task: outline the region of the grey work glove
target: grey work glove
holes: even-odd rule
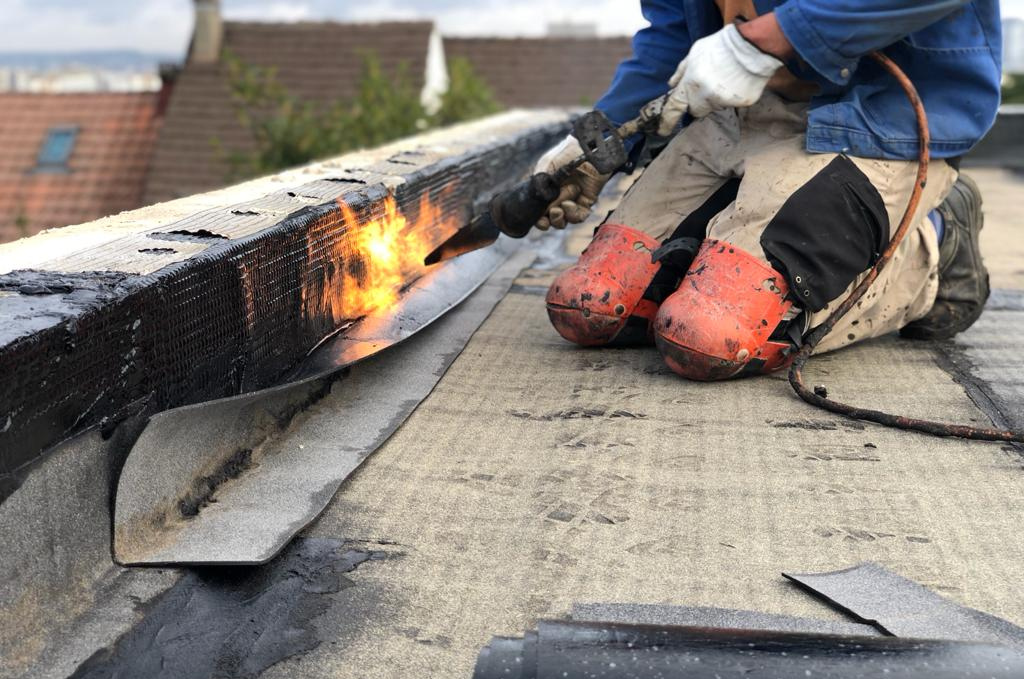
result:
[[[610,176],[601,174],[590,163],[584,162],[574,171],[563,185],[559,196],[549,207],[546,215],[539,220],[536,226],[543,231],[551,227],[563,229],[569,224],[581,223],[589,217],[592,208]],[[570,135],[542,156],[535,167],[535,173],[545,172],[551,174],[583,155],[583,151],[577,140]]]

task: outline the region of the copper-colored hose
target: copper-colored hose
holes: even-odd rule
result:
[[[926,113],[915,87],[906,75],[890,58],[878,52],[869,55],[895,78],[907,95],[916,116],[920,142],[919,165],[916,183],[904,215],[889,244],[870,271],[851,293],[829,316],[824,323],[810,333],[798,351],[789,371],[789,382],[797,394],[807,403],[847,417],[869,421],[891,427],[916,431],[938,436],[948,436],[978,440],[1024,442],[1024,432],[991,428],[983,428],[930,421],[894,415],[878,411],[859,408],[834,401],[807,388],[803,382],[802,371],[813,350],[862,297],[888,263],[915,219],[926,182],[930,157],[929,149],[930,137]]]

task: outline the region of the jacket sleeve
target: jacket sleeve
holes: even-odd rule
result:
[[[642,13],[651,25],[638,32],[633,40],[633,56],[620,64],[609,89],[596,104],[595,108],[602,111],[616,124],[620,124],[636,116],[642,106],[648,102],[667,92],[669,80],[680,62],[690,50],[691,43],[685,20],[684,3],[677,0],[641,0]]]
[[[971,0],[789,0],[773,10],[783,32],[801,58],[813,69],[827,79],[839,85],[847,84],[861,57],[871,52],[889,46],[905,37],[930,25],[968,4]]]

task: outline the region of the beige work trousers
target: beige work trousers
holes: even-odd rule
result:
[[[670,236],[683,219],[703,204],[731,178],[742,178],[736,200],[710,221],[706,237],[727,241],[768,262],[759,240],[766,227],[794,192],[837,158],[837,154],[810,154],[804,149],[808,105],[784,100],[769,91],[751,108],[722,110],[688,125],[649,166],[625,196],[609,221],[637,228],[660,239]],[[817,353],[833,350],[858,341],[890,333],[928,313],[934,302],[938,286],[939,249],[935,230],[927,215],[944,199],[958,176],[949,164],[937,160],[930,165],[928,181],[913,226],[887,266],[860,303],[848,313],[817,349]],[[916,178],[917,162],[850,158],[881,195],[893,234],[904,214]],[[863,277],[862,273],[843,293],[822,310],[810,314],[808,328],[815,328]]]

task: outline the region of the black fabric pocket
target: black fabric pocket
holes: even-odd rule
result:
[[[819,311],[845,291],[855,278],[874,264],[889,241],[889,220],[882,197],[864,173],[846,156],[839,156],[790,197],[762,233],[760,243],[771,265],[786,277],[796,304],[812,311]]]
[[[644,297],[659,304],[678,288],[679,282],[686,272],[695,256],[700,244],[707,236],[708,227],[712,219],[730,205],[737,197],[740,185],[740,178],[733,177],[724,182],[708,199],[685,218],[668,238],[664,240],[660,251],[663,255],[666,248],[683,240],[696,241],[697,247],[688,252],[682,249],[666,261],[655,276]]]

